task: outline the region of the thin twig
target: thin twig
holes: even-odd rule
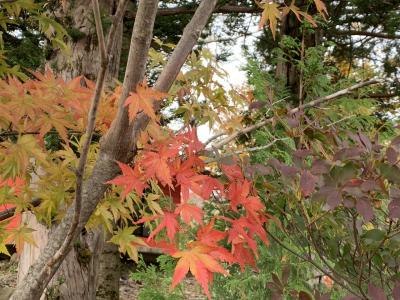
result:
[[[221,160],[222,159],[232,156],[241,154],[249,152],[253,152],[257,151],[264,150],[271,147],[278,142],[281,141],[291,139],[288,137],[284,138],[277,138],[265,145],[249,148],[239,150],[231,152],[232,153],[227,153],[218,157],[212,158],[205,160],[205,162],[206,164]]]
[[[97,36],[98,40],[100,56],[100,60],[102,65],[107,64],[106,49],[106,47],[104,37],[103,27],[102,27],[100,10],[98,1],[96,0],[92,0],[93,11],[95,22]]]
[[[67,254],[72,241],[76,237],[81,211],[83,187],[83,178],[90,146],[94,132],[96,122],[96,118],[99,105],[105,82],[105,78],[108,67],[108,56],[114,41],[115,33],[109,36],[107,48],[107,54],[105,49],[104,38],[100,14],[98,0],[92,0],[94,15],[98,37],[101,59],[101,64],[96,84],[95,92],[92,99],[90,109],[88,115],[88,123],[85,134],[86,138],[82,149],[76,172],[76,194],[73,219],[67,234],[61,246],[53,256],[47,262],[42,270],[42,272],[50,273],[53,266],[65,257]],[[119,21],[115,19],[109,32],[113,33]],[[125,7],[125,3],[123,0],[118,7]]]
[[[0,132],[0,137],[18,136],[21,135],[37,135],[42,134],[38,131],[24,131],[20,132],[16,131],[2,131],[4,132]],[[73,130],[69,130],[68,129],[67,134],[74,135],[83,135],[84,133],[83,131]],[[46,133],[47,134],[58,134],[60,133],[56,130],[51,130]],[[94,132],[93,136],[101,136],[101,134],[99,133]]]
[[[219,133],[211,137],[207,140],[206,141],[205,143],[204,141],[204,146],[206,146],[213,141],[218,138],[222,136],[227,135],[226,133]]]
[[[307,108],[317,106],[323,103],[348,94],[357,89],[370,85],[383,82],[383,79],[372,79],[370,80],[361,82],[345,89],[339,91],[330,95],[324,96],[311,101],[292,109],[288,111],[288,115],[292,115]],[[264,126],[273,121],[275,117],[271,117],[253,125],[244,128],[234,133],[212,145],[212,148],[219,149],[233,140],[239,136],[250,132],[258,129]]]
[[[355,114],[351,114],[353,115],[346,116],[338,120],[327,125],[325,126],[327,127],[331,127],[335,125],[348,119],[352,118],[356,116]]]
[[[348,287],[341,282],[337,280],[336,281],[335,275],[332,274],[327,271],[313,260],[298,253],[282,242],[269,231],[267,229],[267,232],[268,236],[272,238],[275,242],[288,251],[299,258],[311,264],[315,267],[325,275],[331,278],[339,285],[348,291],[352,294],[356,296],[360,295],[355,291],[349,287]]]

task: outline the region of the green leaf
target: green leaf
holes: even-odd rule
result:
[[[385,163],[381,163],[378,167],[382,176],[386,179],[393,183],[400,184],[400,170],[397,166],[391,165]]]
[[[363,235],[363,239],[365,243],[367,246],[376,247],[382,242],[385,237],[385,232],[381,230],[377,229],[373,229],[368,231]]]

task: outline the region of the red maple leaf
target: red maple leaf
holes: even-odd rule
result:
[[[233,245],[242,243],[246,241],[247,244],[253,252],[256,257],[258,254],[257,247],[257,243],[255,239],[256,235],[266,244],[269,244],[267,237],[266,232],[259,220],[254,220],[253,216],[242,216],[238,219],[230,219],[226,217],[220,217],[220,218],[230,222],[232,227],[228,231],[228,242]]]
[[[174,240],[175,235],[179,228],[179,224],[177,220],[177,214],[172,212],[164,212],[164,214],[162,215],[157,215],[150,217],[146,217],[142,218],[135,222],[133,223],[135,224],[139,224],[152,221],[160,218],[160,222],[158,226],[152,231],[147,240],[150,240],[154,238],[161,230],[165,228],[167,233],[167,235],[171,241]]]
[[[244,243],[238,243],[232,246],[232,252],[237,262],[240,266],[242,272],[244,271],[245,265],[249,265],[253,267],[254,269],[256,266],[254,256],[250,249],[244,245],[246,244]]]
[[[231,181],[240,180],[238,181],[243,181],[244,179],[243,173],[240,167],[236,165],[222,165],[221,168],[224,173],[228,178]]]
[[[186,153],[190,156],[194,154],[195,154],[201,150],[204,149],[204,145],[198,138],[197,132],[196,128],[189,128],[188,131],[183,134],[182,133],[183,141],[187,146],[186,151]]]
[[[195,194],[200,195],[202,194],[202,184],[207,176],[195,173],[193,170],[187,169],[189,170],[184,170],[176,174],[176,178],[177,184],[181,185],[181,202],[185,202],[189,199],[190,191],[194,192]]]
[[[128,194],[134,190],[138,195],[142,197],[143,191],[148,185],[140,180],[141,176],[137,168],[132,169],[131,167],[123,163],[117,161],[117,162],[123,174],[107,182],[106,183],[124,187],[122,195],[123,198]]]
[[[202,190],[200,194],[199,195],[204,199],[209,199],[212,192],[214,191],[218,191],[222,194],[224,194],[224,185],[219,182],[216,178],[213,178],[209,176],[205,176],[202,184]]]
[[[164,185],[169,185],[172,189],[172,177],[170,167],[168,163],[168,160],[176,156],[179,152],[179,145],[174,145],[171,147],[162,144],[158,146],[157,151],[146,151],[140,161],[141,166],[144,168],[145,174],[146,179],[157,179]]]
[[[209,198],[212,191],[217,190],[223,191],[224,189],[223,185],[216,179],[206,175],[200,174],[198,173],[204,170],[204,164],[198,157],[192,156],[186,160],[182,163],[180,162],[176,162],[173,169],[173,173],[176,178],[177,184],[181,186],[182,194],[182,202],[188,201],[190,192],[191,191],[198,195],[205,200]]]
[[[151,240],[146,240],[146,244],[150,247],[152,248],[156,248],[160,250],[164,253],[171,255],[175,253],[178,251],[176,247],[175,243],[172,243],[165,240],[163,240],[157,241],[153,239]]]
[[[246,180],[240,182],[239,181],[235,181],[230,184],[228,188],[228,191],[227,196],[230,201],[232,210],[236,212],[237,212],[237,206],[243,203],[250,191],[250,182]]]
[[[211,298],[210,291],[209,293],[208,285],[213,279],[213,273],[220,273],[225,275],[229,274],[227,272],[209,253],[213,251],[213,247],[209,247],[198,243],[193,243],[188,250],[178,251],[171,256],[179,259],[173,276],[171,289],[181,282],[188,272],[190,271],[197,281],[200,284],[208,298]]]
[[[245,209],[248,217],[251,217],[255,219],[253,220],[258,220],[259,215],[258,213],[262,211],[265,207],[258,197],[252,196],[251,196],[242,200],[241,203]]]
[[[176,214],[180,214],[180,215],[182,219],[186,224],[190,224],[192,218],[193,219],[198,223],[203,225],[202,217],[203,219],[204,211],[202,210],[197,206],[193,204],[185,203],[180,203],[182,204],[178,205],[175,211]]]
[[[197,241],[205,245],[212,246],[217,246],[217,243],[223,239],[227,236],[227,232],[224,232],[214,229],[214,220],[211,220],[208,224],[199,228],[197,232]]]

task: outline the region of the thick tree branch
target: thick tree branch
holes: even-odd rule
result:
[[[129,93],[143,80],[152,34],[158,4],[158,0],[141,0],[136,15],[127,67],[123,87],[123,92],[119,102],[118,114],[106,136],[101,140],[100,152],[92,173],[88,180],[84,183],[82,197],[82,207],[77,232],[83,229],[108,187],[105,183],[115,177],[120,172],[115,160],[126,162],[132,158],[135,152],[134,148],[138,134],[146,127],[147,119],[143,114],[136,118],[135,122],[130,123],[124,103]],[[37,261],[31,266],[25,279],[17,288],[11,299],[26,300],[39,299],[44,289],[60,265],[61,261],[57,262],[54,267],[50,269],[50,273],[44,274],[40,271],[46,266],[47,261],[53,257],[63,243],[74,218],[74,206],[71,206],[60,224],[50,233],[49,241]],[[216,0],[203,0],[189,25],[182,36],[182,42],[178,44],[164,73],[173,76],[178,73],[186,58],[196,43],[197,39],[207,22],[215,6]],[[164,75],[159,77],[158,86],[160,90],[169,89],[176,77],[168,78]]]
[[[166,65],[162,71],[154,86],[155,89],[162,92],[168,92],[193,48],[196,44],[202,31],[205,27],[215,8],[217,0],[203,0],[200,4],[191,20],[185,28],[182,36],[176,47],[170,57]],[[135,122],[133,131],[136,135],[146,128],[150,118],[143,113],[139,113]],[[159,102],[154,104],[157,111],[160,107],[161,103]]]
[[[82,149],[76,172],[76,196],[74,204],[75,206],[73,221],[62,245],[54,255],[46,264],[42,271],[44,273],[50,274],[55,265],[60,261],[63,260],[68,253],[72,241],[76,235],[79,222],[80,214],[82,203],[82,197],[83,179],[87,158],[95,127],[97,112],[105,82],[105,78],[108,63],[106,55],[106,50],[98,0],[92,0],[93,11],[97,33],[100,51],[101,61],[101,65],[96,84],[95,92],[91,102],[91,106],[88,115],[88,123],[85,134],[86,138],[84,143]],[[51,277],[47,279],[51,281]],[[110,42],[113,42],[111,38]]]
[[[222,5],[224,6],[216,7],[213,11],[213,13],[231,13],[229,14],[236,13],[258,13],[262,12],[261,8],[254,6],[253,7],[233,5]],[[194,14],[196,10],[195,8],[183,8],[178,7],[174,8],[163,8],[158,10],[157,16],[169,16],[187,14]]]
[[[165,92],[169,90],[175,80],[187,58],[196,44],[202,31],[205,27],[216,5],[217,0],[203,0],[196,11],[192,19],[186,27],[181,38],[171,56],[169,59],[167,64],[160,75],[154,87],[157,90]]]
[[[328,32],[334,35],[345,36],[366,36],[384,39],[400,39],[400,34],[392,34],[381,32],[360,31],[357,30],[331,30]]]
[[[330,95],[318,98],[312,101],[306,103],[287,112],[289,116],[307,108],[314,107],[326,102],[345,95],[349,94],[353,91],[366,86],[382,82],[382,79],[372,79],[370,80],[361,82],[350,87],[339,91]],[[230,142],[239,136],[250,132],[258,129],[270,123],[275,119],[272,117],[250,126],[244,128],[213,144],[211,148],[218,149],[222,148],[222,147]]]

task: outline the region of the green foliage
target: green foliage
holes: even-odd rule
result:
[[[2,3],[0,6],[0,25],[2,30],[0,32],[0,77],[10,76],[14,76],[23,80],[27,79],[28,70],[34,71],[43,65],[50,48],[55,49],[60,49],[68,54],[68,48],[65,42],[68,36],[67,32],[57,21],[50,17],[45,12],[45,2],[36,2],[32,0],[18,0]]]
[[[131,279],[139,282],[143,286],[138,295],[138,300],[175,300],[186,299],[181,288],[175,289],[171,292],[169,292],[176,261],[169,256],[165,255],[160,255],[157,259],[159,266],[153,264],[149,265],[146,265],[142,257],[139,260],[136,271],[130,275]]]

